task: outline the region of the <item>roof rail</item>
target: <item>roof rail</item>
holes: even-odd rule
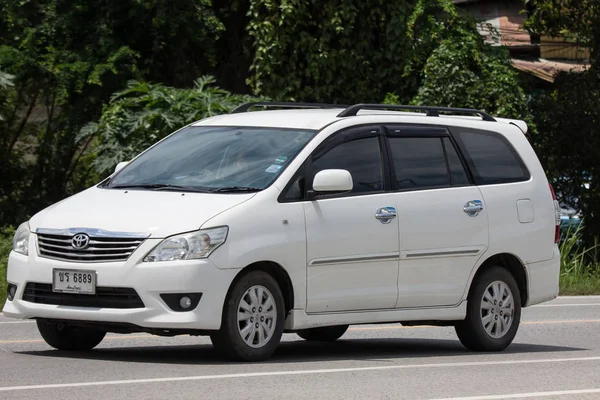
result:
[[[439,117],[439,112],[441,112],[471,114],[479,115],[484,121],[497,122],[492,116],[482,111],[474,109],[457,108],[439,107],[404,105],[371,104],[357,104],[347,108],[336,116],[342,118],[343,117],[356,116],[361,109],[380,110],[413,110],[425,112],[427,116]]]
[[[349,106],[345,105],[337,105],[333,104],[313,103],[289,102],[271,102],[266,101],[262,102],[251,102],[241,105],[230,112],[230,114],[248,112],[251,108],[256,107],[262,107],[285,108],[302,108],[323,109],[346,108]]]

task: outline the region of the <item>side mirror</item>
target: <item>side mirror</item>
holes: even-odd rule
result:
[[[119,171],[129,163],[129,161],[125,161],[123,162],[119,162],[116,166],[114,170],[114,173],[117,173]]]
[[[329,169],[327,170],[323,170],[317,173],[314,178],[312,188],[314,192],[328,194],[348,192],[353,189],[353,182],[351,174],[347,170],[337,169]]]

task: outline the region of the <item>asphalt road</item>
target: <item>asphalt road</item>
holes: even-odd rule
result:
[[[162,338],[142,334],[122,335],[110,334],[95,351],[83,353],[68,353],[53,350],[42,341],[33,322],[16,321],[0,316],[0,399],[216,399],[252,399],[256,400],[277,399],[517,399],[600,399],[600,297],[560,298],[550,303],[524,310],[520,330],[512,346],[503,353],[470,353],[460,346],[452,328],[404,327],[397,325],[353,326],[340,341],[332,344],[315,344],[302,341],[295,334],[284,335],[284,341],[271,361],[257,364],[240,364],[225,362],[214,352],[207,338],[186,337]]]

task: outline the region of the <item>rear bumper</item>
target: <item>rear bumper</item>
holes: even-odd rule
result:
[[[555,299],[559,293],[560,261],[560,253],[556,245],[552,259],[546,261],[527,264],[528,290],[529,294],[526,306],[530,306]]]
[[[29,257],[12,252],[9,257],[7,276],[8,283],[17,284],[17,291],[14,299],[5,303],[2,313],[9,317],[24,319],[33,318],[131,324],[141,327],[148,328],[199,330],[219,330],[221,323],[222,311],[225,297],[230,285],[238,271],[234,269],[219,269],[209,260],[199,260],[147,263],[142,262],[143,255],[156,245],[156,241],[148,240],[125,262],[97,263],[79,263],[59,261],[38,257],[35,247],[30,247]],[[143,303],[143,307],[122,309],[106,307],[73,306],[71,300],[68,305],[44,304],[23,300],[24,290],[28,283],[52,284],[52,268],[88,270],[96,270],[98,287],[113,288],[131,288],[135,290]],[[167,293],[203,293],[199,303],[192,311],[175,311],[170,308],[160,295]]]

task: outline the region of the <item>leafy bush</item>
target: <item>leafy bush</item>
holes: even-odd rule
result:
[[[82,129],[79,140],[92,140],[96,143],[90,150],[97,155],[94,166],[99,173],[108,174],[118,162],[128,160],[172,132],[196,120],[228,112],[240,104],[254,100],[248,96],[232,94],[215,86],[213,77],[202,77],[194,82],[193,89],[180,89],[139,81],[131,81],[124,90],[114,94],[109,104],[105,107],[100,120],[87,125]]]
[[[7,282],[6,280],[7,266],[8,256],[12,248],[12,241],[14,233],[14,228],[10,227],[6,227],[4,228],[0,228],[0,307],[4,304],[6,297]]]

